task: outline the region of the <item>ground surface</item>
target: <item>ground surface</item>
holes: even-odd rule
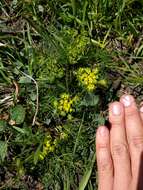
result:
[[[138,0],[111,0],[100,0],[95,1],[89,0],[76,1],[56,0],[47,1],[39,0],[2,0],[0,3],[0,166],[0,189],[26,189],[73,190],[77,189],[82,190],[92,190],[97,188],[95,141],[95,134],[97,127],[101,124],[105,124],[108,119],[107,112],[109,102],[116,100],[124,93],[129,93],[134,95],[139,103],[143,98],[143,3]]]

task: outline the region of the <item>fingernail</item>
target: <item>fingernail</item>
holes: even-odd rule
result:
[[[143,114],[143,105],[140,109],[140,113],[141,111]]]
[[[112,107],[112,111],[114,115],[120,115],[121,113],[121,106],[118,104],[113,104]]]
[[[99,133],[101,137],[105,137],[107,133],[106,128],[104,127],[100,127],[99,132]]]
[[[132,104],[133,100],[132,96],[128,95],[127,95],[122,98],[122,102],[126,108],[127,107],[128,107]]]

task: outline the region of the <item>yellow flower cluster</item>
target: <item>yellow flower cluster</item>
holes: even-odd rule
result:
[[[63,93],[62,95],[61,93],[60,99],[59,101],[55,100],[57,101],[54,101],[54,106],[58,112],[61,116],[66,116],[66,114],[71,113],[74,111],[74,107],[73,109],[74,103],[78,100],[78,96],[76,96],[72,98],[71,97],[69,94],[65,93]]]
[[[52,135],[47,135],[44,140],[42,151],[40,152],[39,157],[40,160],[44,160],[45,157],[50,153],[54,152],[54,151],[57,147],[60,141],[63,140],[67,140],[68,138],[68,134],[63,130],[62,126],[57,126],[57,131],[59,135],[58,137],[53,140],[51,136]]]
[[[92,69],[88,67],[86,68],[79,68],[79,70],[77,72],[77,77],[81,85],[83,85],[87,90],[88,91],[92,91],[96,88],[98,81],[99,76],[99,72],[98,68],[94,68]]]
[[[39,156],[39,157],[42,161],[45,157],[46,156],[51,152],[53,152],[55,148],[56,143],[56,139],[53,143],[52,140],[52,139],[50,135],[49,135],[45,138],[43,146],[43,150],[41,152]]]

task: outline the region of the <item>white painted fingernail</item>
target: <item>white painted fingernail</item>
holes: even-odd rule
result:
[[[143,114],[143,105],[140,109],[140,113],[141,111]]]
[[[101,137],[105,137],[107,133],[106,128],[104,127],[100,127],[99,132]]]
[[[123,103],[125,107],[129,107],[132,103],[133,101],[133,97],[129,95],[127,95],[122,98],[122,103]]]
[[[113,114],[116,115],[116,116],[121,114],[121,106],[118,104],[113,104],[112,109]]]

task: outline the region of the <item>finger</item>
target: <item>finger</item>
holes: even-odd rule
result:
[[[99,190],[112,190],[113,184],[113,168],[111,156],[110,149],[109,131],[108,130],[105,126],[102,126],[98,128],[96,135],[96,146],[97,164],[98,170],[99,186]]]
[[[140,115],[143,123],[143,101],[140,106]]]
[[[126,130],[129,147],[131,158],[132,176],[132,181],[135,186],[137,185],[139,178],[141,159],[142,154],[143,150],[143,129],[142,120],[133,96],[129,95],[123,95],[120,100],[123,104],[125,109],[125,116]]]
[[[127,190],[129,186],[131,179],[130,157],[129,154],[127,141],[126,137],[125,122],[124,113],[124,109],[123,105],[119,102],[115,102],[109,105],[109,120],[111,124],[110,136],[110,140],[111,152],[113,161],[114,169],[114,189],[119,190]]]

